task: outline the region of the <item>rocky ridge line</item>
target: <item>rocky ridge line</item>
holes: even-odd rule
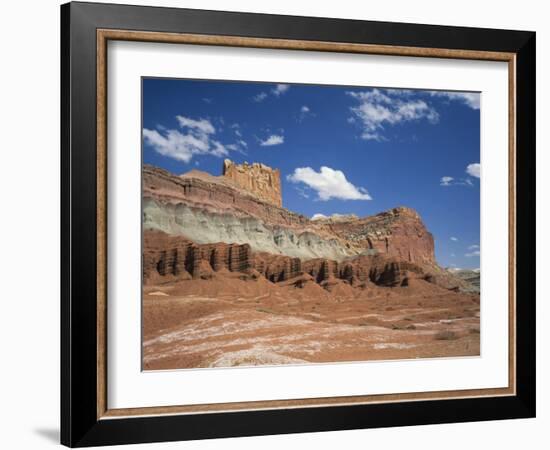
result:
[[[163,231],[175,235],[181,235],[200,244],[217,242],[251,244],[254,251],[262,251],[307,259],[322,257],[338,260],[361,254],[381,254],[397,257],[409,262],[435,265],[433,238],[416,212],[409,208],[400,207],[372,216],[361,218],[349,216],[335,220],[313,220],[262,200],[223,177],[218,177],[199,171],[192,171],[179,177],[156,167],[144,166],[143,173],[144,228]]]

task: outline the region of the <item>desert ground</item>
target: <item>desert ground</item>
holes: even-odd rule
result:
[[[264,279],[244,281],[227,273],[210,280],[188,280],[178,283],[145,287],[143,299],[143,370],[291,364],[468,356],[480,355],[480,306],[478,294],[455,293],[420,280],[413,280],[408,287],[373,287],[367,290],[347,290],[330,293],[313,282],[299,288],[294,284],[272,283]]]

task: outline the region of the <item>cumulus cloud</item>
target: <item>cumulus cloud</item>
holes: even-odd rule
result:
[[[471,252],[465,254],[465,257],[473,257],[480,256],[480,252],[479,250],[475,250]]]
[[[221,157],[228,155],[229,150],[240,150],[239,144],[233,144],[225,145],[215,139],[216,129],[212,123],[206,119],[195,119],[179,115],[175,117],[181,129],[168,129],[165,127],[157,127],[157,129],[143,129],[143,140],[149,145],[159,154],[187,163],[191,161],[194,156],[199,155],[210,155]]]
[[[179,123],[181,127],[196,130],[201,133],[208,134],[215,134],[216,130],[210,121],[203,119],[196,120],[179,115],[175,117]]]
[[[406,89],[393,89],[384,89],[385,92],[392,95],[403,97],[411,97],[417,95],[423,95],[442,98],[449,101],[456,101],[464,104],[472,109],[480,110],[480,100],[481,96],[480,93],[470,92],[437,91],[430,91]]]
[[[297,184],[302,183],[316,192],[319,200],[326,201],[332,198],[346,200],[371,200],[371,197],[365,188],[355,186],[346,179],[345,175],[342,171],[323,166],[318,173],[310,167],[295,168],[294,173],[287,176],[287,180]]]
[[[440,180],[440,185],[443,186],[451,186],[454,179],[453,177],[447,176],[443,176]]]
[[[275,87],[268,91],[263,91],[259,93],[252,97],[252,100],[259,103],[267,99],[270,94],[275,97],[279,97],[284,94],[290,89],[290,85],[286,84],[276,84]]]
[[[470,163],[466,168],[466,172],[467,174],[473,177],[480,178],[481,167],[480,163]]]
[[[261,146],[270,146],[279,145],[284,143],[284,136],[280,135],[270,135],[269,137],[264,140],[261,140],[260,143]]]
[[[329,217],[321,213],[315,213],[311,218],[311,220],[316,221],[314,220],[326,219]]]
[[[290,88],[291,87],[287,84],[277,84],[272,90],[273,95],[277,96],[277,97],[287,92]]]
[[[430,95],[434,97],[438,97],[447,99],[451,101],[458,101],[473,109],[480,110],[480,93],[459,92],[439,91],[430,91]]]
[[[454,242],[458,241],[458,238],[453,236],[454,237],[450,237],[451,242],[452,241],[456,241]]]
[[[352,122],[360,123],[362,130],[361,137],[366,140],[373,140],[380,141],[387,140],[383,133],[385,126],[392,126],[403,122],[416,121],[424,119],[431,123],[437,123],[439,119],[439,115],[436,110],[423,100],[418,98],[414,99],[408,98],[400,92],[398,93],[394,90],[385,90],[384,92],[378,89],[373,89],[368,91],[356,92],[354,91],[346,93],[358,102],[358,105],[350,108],[353,115]]]

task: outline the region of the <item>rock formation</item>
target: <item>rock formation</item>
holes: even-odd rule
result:
[[[223,164],[223,176],[260,199],[282,208],[282,199],[280,177],[280,173],[278,169],[275,170],[261,163],[254,163],[250,165],[246,162],[242,165],[238,165],[226,158]]]
[[[453,290],[467,289],[467,285],[447,272],[440,270],[435,266],[418,264],[387,255],[362,255],[341,262],[320,258],[303,261],[298,258],[262,252],[253,252],[249,244],[227,244],[223,243],[205,244],[198,244],[180,236],[172,236],[159,231],[145,231],[143,243],[143,278],[145,284],[159,284],[190,279],[211,279],[216,273],[225,274],[229,272],[246,279],[256,278],[260,276],[273,283],[278,283],[290,281],[303,282],[305,276],[327,289],[336,283],[345,283],[352,287],[365,288],[371,284],[388,287],[407,286],[411,280],[420,279],[443,288]]]
[[[413,262],[431,263],[435,262],[434,249],[434,242],[432,234],[428,232],[417,212],[409,208],[399,207],[373,216],[361,218],[341,219],[325,224],[333,233],[339,236],[343,236],[353,244],[365,249],[374,250],[378,253],[397,257],[406,261]]]
[[[143,226],[145,230],[159,230],[169,234],[183,236],[198,244],[225,242],[229,244],[249,244],[254,252],[264,252],[289,256],[303,260],[321,258],[339,261],[362,254],[394,256],[405,261],[426,264],[435,264],[433,238],[414,209],[400,207],[370,217],[343,216],[318,220],[313,220],[285,209],[261,197],[258,190],[244,188],[228,176],[215,176],[195,170],[178,177],[164,170],[146,165],[143,170]],[[273,175],[272,182],[280,185],[279,172],[262,165],[254,164],[248,166]],[[236,171],[237,166],[227,161],[226,174]]]

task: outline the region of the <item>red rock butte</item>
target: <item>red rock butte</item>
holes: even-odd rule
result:
[[[223,165],[223,176],[260,199],[282,208],[282,196],[280,178],[280,171],[272,168],[261,163],[255,163],[249,164],[246,162],[240,165],[236,164],[229,159],[225,159]]]

